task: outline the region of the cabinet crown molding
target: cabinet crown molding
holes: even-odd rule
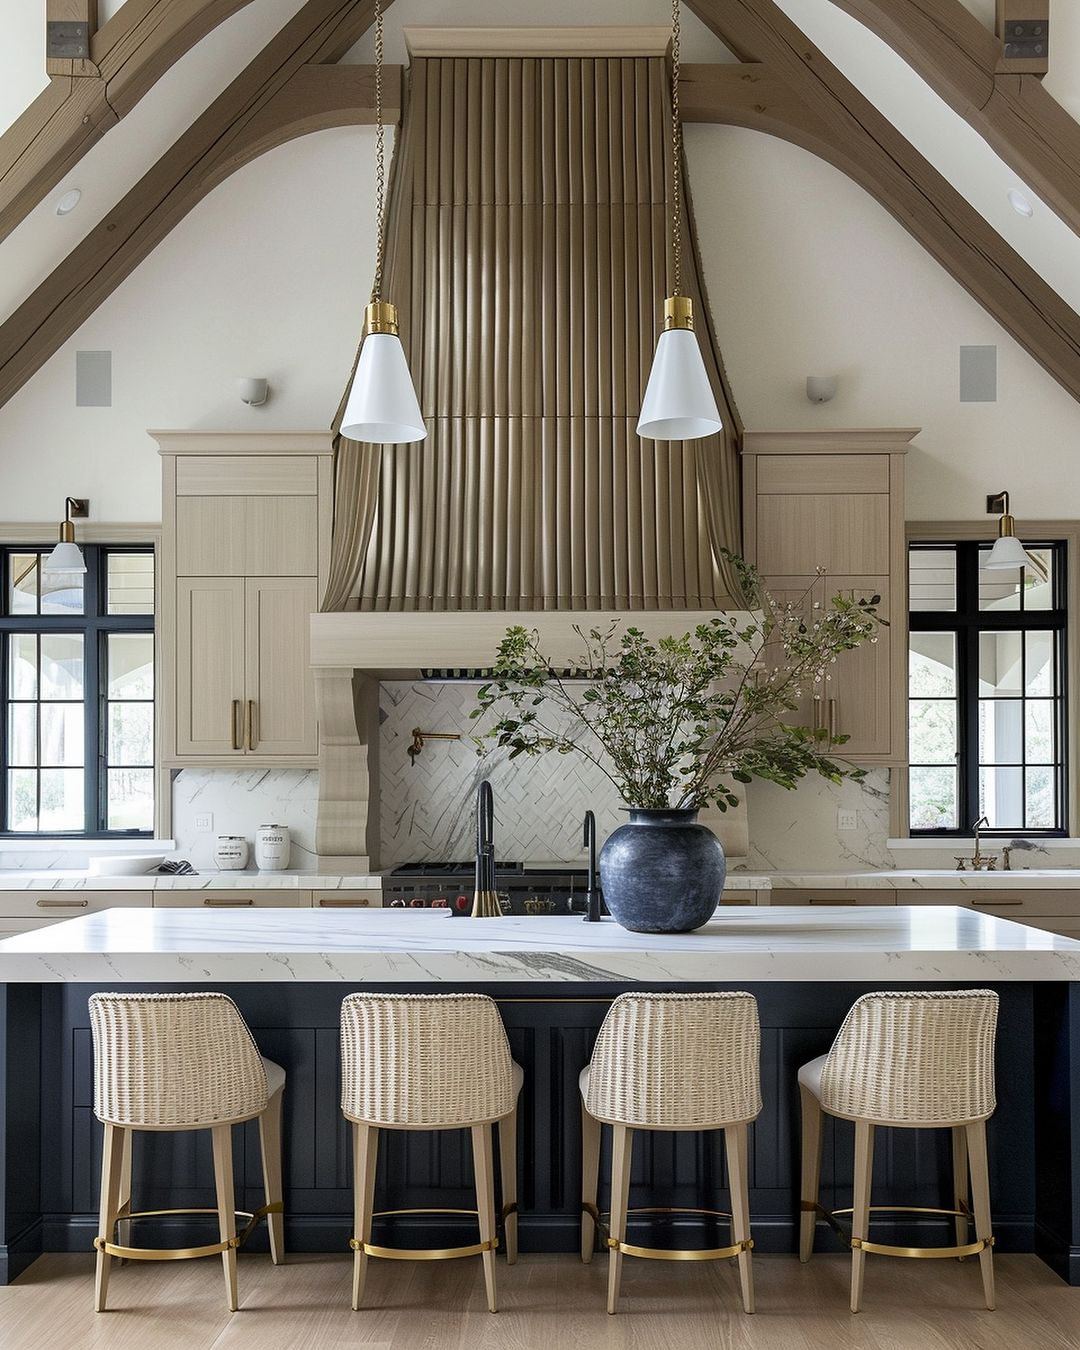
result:
[[[168,430],[149,429],[147,434],[157,442],[160,455],[328,455],[333,453],[334,434],[331,430],[309,431],[273,431],[251,432]]]
[[[894,428],[828,429],[765,431],[745,431],[742,438],[741,451],[743,455],[772,454],[776,453],[793,454],[847,453],[864,454],[868,452],[887,453],[906,453],[910,442],[921,432],[922,427],[902,427]]]

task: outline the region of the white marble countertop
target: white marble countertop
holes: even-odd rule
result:
[[[1057,868],[1017,869],[1008,871],[980,872],[959,872],[954,869],[902,869],[853,871],[773,872],[765,873],[772,890],[795,889],[848,889],[935,890],[952,889],[964,890],[1007,889],[1080,889],[1080,869]]]
[[[894,983],[1080,980],[1080,942],[978,912],[950,906],[888,906],[819,912],[802,907],[752,908],[717,914],[702,930],[681,936],[628,933],[611,920],[591,925],[567,916],[544,916],[473,920],[434,911],[369,911],[265,910],[255,922],[230,912],[183,909],[112,909],[76,918],[0,941],[0,982],[186,983],[235,982],[450,983],[454,984],[603,982],[720,983],[874,981]]]

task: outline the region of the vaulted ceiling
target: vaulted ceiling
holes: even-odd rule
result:
[[[747,125],[793,141],[831,161],[867,189],[1079,400],[1080,390],[1080,129],[1067,105],[1080,106],[1080,25],[1059,0],[1052,16],[1054,42],[1076,54],[1056,57],[1046,82],[1010,70],[987,23],[987,0],[686,0],[684,106],[689,119]],[[371,0],[130,0],[110,1],[86,62],[54,62],[47,86],[0,139],[0,404],[16,390],[202,196],[242,163],[283,140],[323,126],[370,121]],[[34,89],[24,67],[44,55],[16,42],[0,49],[0,87]],[[432,21],[431,3],[397,0],[388,25],[388,58],[401,60],[400,26]],[[512,5],[472,0],[438,16],[462,23],[513,23]],[[664,22],[655,0],[632,0],[619,6],[620,22]],[[57,218],[54,204],[65,189],[77,184],[85,196],[77,212]],[[580,22],[579,7],[561,0],[545,8],[544,22]],[[1007,201],[1014,188],[1032,203],[1032,217],[1019,217]],[[520,4],[521,24],[535,20],[535,8]]]

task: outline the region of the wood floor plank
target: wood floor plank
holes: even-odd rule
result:
[[[240,1312],[227,1313],[216,1261],[126,1265],[114,1271],[108,1314],[92,1312],[93,1257],[50,1255],[36,1262],[14,1285],[0,1291],[0,1348],[8,1350],[346,1350],[687,1350],[1080,1350],[1080,1290],[1067,1287],[1033,1256],[997,1256],[998,1311],[983,1309],[977,1262],[869,1259],[863,1312],[853,1317],[847,1310],[849,1263],[844,1256],[816,1256],[805,1266],[792,1257],[754,1257],[758,1311],[751,1317],[741,1312],[736,1268],[732,1262],[708,1264],[625,1261],[621,1312],[606,1314],[606,1259],[583,1266],[576,1256],[524,1256],[513,1269],[498,1262],[499,1314],[488,1313],[479,1260],[406,1264],[372,1260],[366,1308],[353,1313],[350,1304],[351,1259],[343,1255],[299,1256],[276,1268],[262,1255],[240,1256]]]

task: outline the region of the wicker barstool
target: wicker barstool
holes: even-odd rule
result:
[[[94,1112],[104,1125],[99,1234],[94,1243],[97,1252],[95,1310],[105,1311],[111,1259],[166,1260],[221,1254],[230,1311],[237,1310],[237,1250],[263,1216],[267,1216],[273,1263],[284,1259],[281,1159],[281,1117],[285,1072],[279,1066],[261,1057],[247,1026],[233,1001],[223,994],[104,994],[91,995],[89,1007],[94,1049]],[[131,1142],[134,1131],[185,1131],[200,1129],[212,1131],[217,1206],[212,1210],[131,1211]],[[221,1241],[196,1247],[175,1249],[133,1247],[126,1236],[131,1219],[169,1213],[217,1213]],[[237,1236],[232,1156],[232,1125],[258,1118],[262,1153],[266,1204],[254,1214],[242,1214],[249,1222]],[[112,1241],[118,1223],[123,1242]]]
[[[986,1307],[994,1308],[993,1245],[987,1164],[986,1121],[995,1108],[994,1047],[999,999],[993,991],[980,989],[938,992],[888,992],[864,994],[851,1008],[828,1054],[805,1065],[798,1073],[802,1111],[802,1168],[800,1260],[810,1259],[817,1220],[822,1217],[852,1249],[851,1311],[860,1311],[866,1253],[900,1257],[979,1257]],[[905,1128],[948,1128],[952,1131],[955,1207],[941,1210],[912,1207],[875,1207],[870,1204],[875,1130],[878,1125]],[[855,1169],[852,1211],[827,1212],[819,1204],[822,1112],[855,1122]],[[869,1241],[870,1214],[880,1212],[954,1214],[956,1245],[947,1247],[921,1248],[893,1246]],[[836,1216],[851,1212],[850,1234]],[[968,1243],[968,1222],[974,1217],[976,1240]],[[967,1205],[969,1168],[974,1214]]]
[[[517,1260],[517,1102],[524,1077],[512,1059],[506,1034],[494,1000],[482,995],[352,995],[343,1000],[341,1024],[342,1112],[353,1123],[355,1212],[352,1307],[360,1308],[369,1256],[403,1260],[430,1260],[482,1255],[489,1311],[496,1312],[495,1251],[498,1245],[494,1195],[492,1124],[498,1124],[505,1243],[508,1265]],[[410,1211],[373,1211],[379,1133],[381,1129],[440,1130],[467,1128],[471,1131],[477,1201],[476,1211],[436,1210],[432,1213],[476,1213],[480,1242],[442,1250],[383,1247],[372,1242],[373,1219]]]
[[[746,992],[706,994],[625,994],[616,999],[605,1018],[589,1065],[581,1074],[583,1141],[581,1257],[591,1261],[597,1227],[604,1223],[596,1205],[602,1121],[613,1126],[611,1210],[606,1241],[609,1252],[608,1313],[616,1313],[624,1254],[655,1259],[713,1260],[737,1257],[744,1310],[754,1311],[749,1208],[747,1126],[761,1111],[759,1068],[760,1032],[756,1000]],[[643,1247],[626,1242],[627,1216],[628,1208],[633,1130],[699,1131],[724,1128],[731,1214],[708,1210],[688,1211],[730,1218],[731,1244],[723,1248],[692,1250]]]

